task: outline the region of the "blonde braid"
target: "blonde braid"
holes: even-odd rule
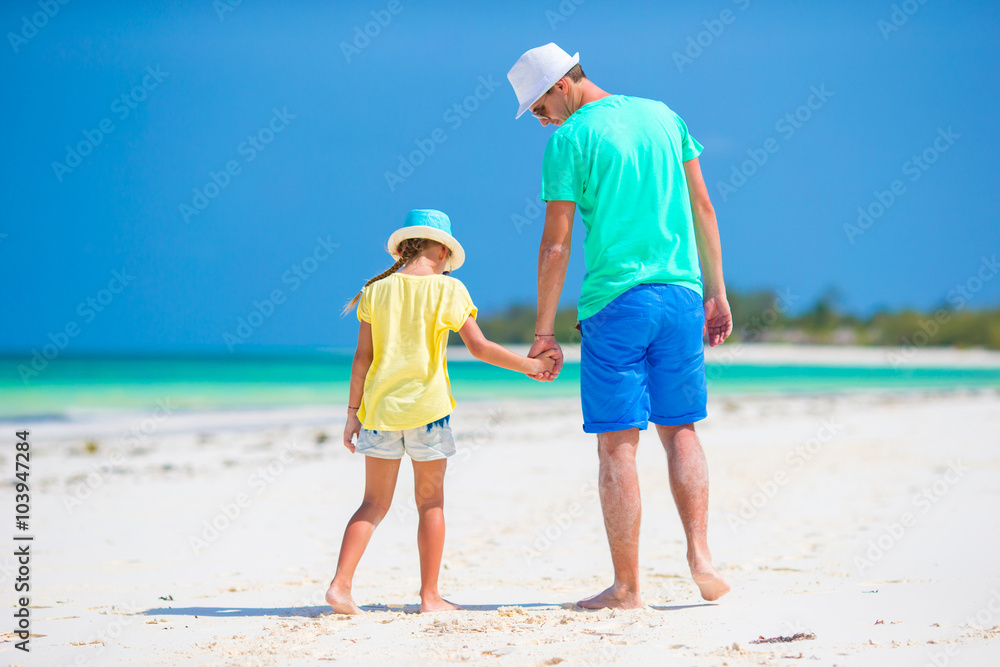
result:
[[[399,258],[395,263],[382,273],[372,278],[366,282],[361,291],[346,305],[342,311],[342,316],[344,316],[354,308],[360,299],[364,288],[366,288],[373,283],[386,277],[396,272],[428,245],[430,240],[421,238],[411,238],[402,240],[397,248]]]

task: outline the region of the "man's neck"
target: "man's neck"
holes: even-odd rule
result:
[[[579,96],[577,101],[576,110],[589,103],[611,96],[611,94],[601,89],[588,79],[583,79],[579,85]]]

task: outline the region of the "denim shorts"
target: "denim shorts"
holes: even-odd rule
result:
[[[598,433],[647,427],[647,422],[663,425],[680,425],[702,420],[707,416],[707,398],[703,343],[704,311],[702,299],[694,290],[679,285],[651,283],[636,285],[617,297],[602,310],[581,322],[581,393],[585,432]]]
[[[413,461],[428,461],[446,458],[455,454],[456,450],[452,432],[449,425],[450,415],[426,425],[410,429],[395,431],[361,429],[355,445],[355,452],[368,456],[385,459],[401,459],[405,451]]]

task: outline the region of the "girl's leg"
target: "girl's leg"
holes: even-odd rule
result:
[[[400,459],[383,459],[366,456],[366,484],[364,500],[347,525],[340,551],[336,574],[324,598],[331,606],[334,612],[346,614],[358,614],[362,611],[355,603],[351,595],[351,589],[355,570],[375,529],[389,509],[396,483],[400,463]]]
[[[419,515],[418,540],[421,574],[421,612],[452,610],[461,608],[441,598],[438,592],[438,579],[442,557],[445,534],[445,526],[443,514],[443,505],[444,501],[443,484],[447,462],[446,458],[430,461],[413,461],[415,496],[415,500]]]

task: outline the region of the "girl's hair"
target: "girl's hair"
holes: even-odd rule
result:
[[[355,307],[361,296],[363,289],[375,282],[384,278],[396,272],[402,267],[411,259],[417,255],[434,242],[429,239],[423,238],[411,238],[402,240],[397,247],[399,258],[395,263],[382,273],[374,277],[367,281],[362,289],[344,308],[341,315],[345,315]]]

